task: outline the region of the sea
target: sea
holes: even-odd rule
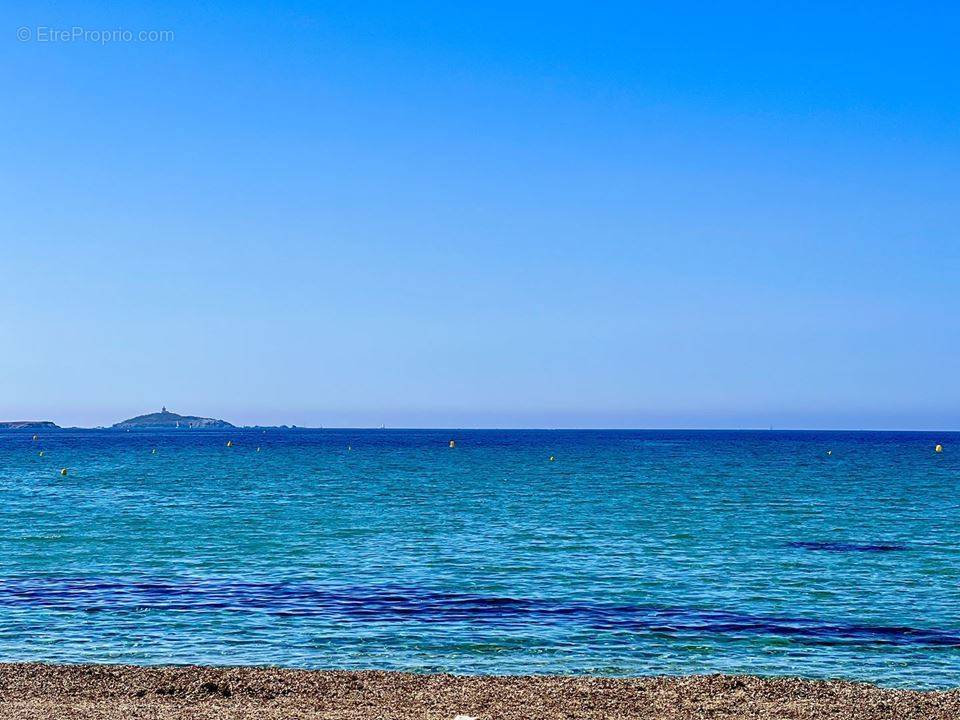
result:
[[[167,431],[56,430],[0,432],[0,662],[247,665],[477,674],[584,674],[620,676],[732,673],[852,679],[908,689],[960,686],[960,434],[879,432],[183,429]]]

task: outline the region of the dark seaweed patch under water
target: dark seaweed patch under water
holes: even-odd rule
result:
[[[856,543],[834,542],[814,542],[796,541],[798,542],[788,542],[787,547],[816,551],[837,552],[887,552],[904,551],[908,549],[907,545],[897,544],[878,544]]]
[[[325,587],[303,582],[243,582],[81,579],[46,578],[42,579],[11,579],[0,582],[0,607],[24,606],[71,612],[104,612],[115,614],[153,611],[188,613],[239,612],[327,618],[335,622],[377,623],[381,622],[452,623],[491,627],[546,626],[569,624],[592,630],[671,635],[719,634],[733,636],[779,636],[797,642],[826,643],[841,642],[960,647],[960,632],[923,628],[837,622],[813,619],[695,608],[498,597],[402,587]]]

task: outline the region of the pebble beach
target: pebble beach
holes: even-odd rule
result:
[[[620,679],[562,676],[458,676],[379,672],[307,671],[258,668],[154,667],[92,665],[0,664],[0,718],[14,720],[86,720],[287,719],[355,720],[377,718],[432,720],[563,718],[655,718],[659,720],[728,719],[861,720],[898,719],[951,720],[960,717],[960,690],[926,692],[886,689],[862,683],[722,675]]]

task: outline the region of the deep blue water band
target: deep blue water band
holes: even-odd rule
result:
[[[197,580],[164,581],[160,580],[126,581],[74,578],[0,579],[0,607],[53,610],[63,612],[140,613],[150,611],[257,613],[309,617],[326,617],[332,621],[385,622],[462,623],[500,627],[571,624],[593,629],[670,635],[703,634],[780,636],[800,642],[828,643],[832,642],[881,643],[960,647],[960,632],[923,628],[846,623],[805,618],[758,615],[748,613],[651,605],[619,605],[582,601],[496,597],[389,586],[331,588],[303,582],[256,582]]]

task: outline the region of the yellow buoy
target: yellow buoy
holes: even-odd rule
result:
[[[226,444],[227,447],[232,447],[233,445],[232,440],[228,440]]]
[[[456,443],[455,440],[450,440],[449,443],[449,448],[454,448],[456,447]]]
[[[68,472],[67,468],[62,468],[60,471],[61,476],[65,476],[69,473]]]
[[[935,452],[937,453],[941,453],[943,452],[943,448],[941,444],[937,444],[935,447]]]

